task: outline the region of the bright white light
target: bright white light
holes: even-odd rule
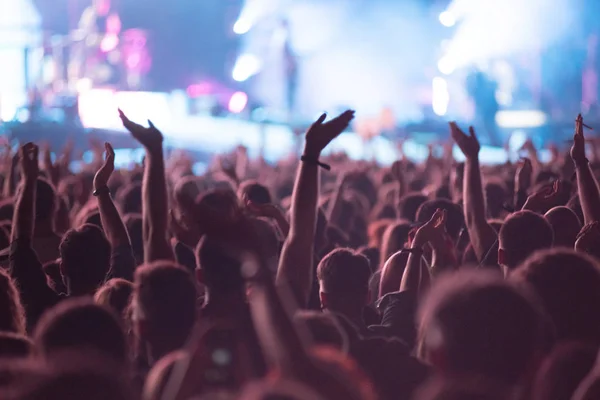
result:
[[[455,62],[448,57],[444,57],[440,59],[438,63],[438,67],[439,71],[446,75],[450,75],[455,69]]]
[[[261,67],[261,62],[256,55],[249,54],[244,54],[239,56],[233,69],[232,74],[232,78],[236,81],[241,82],[245,81],[257,73],[258,73]]]
[[[444,116],[447,111],[449,101],[449,97],[448,88],[446,80],[440,77],[435,77],[432,82],[432,107],[435,114],[439,116]]]
[[[233,113],[241,113],[245,108],[248,102],[248,97],[246,93],[242,92],[235,92],[230,99],[228,106],[229,111]]]
[[[451,12],[445,11],[441,13],[440,12],[439,19],[440,23],[445,26],[447,27],[451,27],[455,25],[456,21],[456,17]]]
[[[233,27],[233,32],[239,35],[242,35],[246,33],[251,29],[253,24],[251,20],[248,18],[240,17],[235,23]]]
[[[547,123],[547,115],[543,112],[539,110],[524,110],[522,111],[499,111],[496,115],[496,123],[503,128],[535,128],[543,126]]]

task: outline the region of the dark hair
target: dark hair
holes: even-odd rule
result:
[[[228,251],[223,247],[222,243],[209,235],[206,235],[201,238],[196,248],[196,255],[197,265],[202,273],[203,282],[209,291],[214,291],[222,293],[233,293],[242,291],[244,287],[244,282],[241,271],[241,262],[235,257],[230,255]]]
[[[575,391],[583,380],[592,369],[595,363],[597,354],[597,349],[594,345],[574,342],[569,342],[565,343],[559,343],[545,359],[538,370],[534,385],[532,400],[554,400],[571,399]]]
[[[173,350],[183,346],[191,331],[195,321],[196,313],[197,290],[192,274],[184,268],[174,263],[165,261],[158,261],[151,264],[139,267],[135,273],[133,298],[134,310],[145,322],[151,326],[154,334],[162,340]]]
[[[2,331],[0,331],[0,358],[21,357],[27,357],[32,354],[34,346],[32,340],[24,334]]]
[[[4,269],[0,269],[0,331],[12,332],[22,334],[26,334],[26,326],[25,311],[21,303],[20,294],[15,284],[12,279]]]
[[[52,221],[54,218],[58,203],[57,202],[56,193],[54,188],[50,182],[43,178],[37,178],[36,202],[35,205],[36,221],[45,221],[49,220]]]
[[[388,226],[383,235],[380,251],[380,259],[379,257],[380,264],[379,268],[381,269],[387,260],[394,254],[402,249],[407,241],[412,227],[407,221],[400,220],[393,223]]]
[[[512,213],[504,222],[499,232],[499,246],[504,252],[505,256],[505,260],[504,264],[511,268],[515,268],[528,257],[538,250],[548,249],[552,246],[554,238],[553,230],[551,226],[544,217],[536,213],[527,210]]]
[[[600,289],[600,266],[597,261],[586,254],[567,249],[553,249],[537,252],[525,261],[511,276],[512,280],[528,282],[542,301],[557,330],[557,339],[562,340],[580,340],[600,344]]]
[[[572,248],[574,247],[578,234],[582,227],[579,219],[574,211],[565,206],[559,206],[551,209],[544,215],[545,219],[549,222],[552,227],[554,236],[553,246],[557,247],[562,246]]]
[[[37,325],[33,337],[37,349],[43,356],[50,356],[54,353],[66,350],[80,348],[89,348],[111,356],[121,362],[127,361],[127,350],[125,334],[119,320],[113,312],[106,308],[94,303],[92,299],[79,297],[64,300],[43,314]]]
[[[415,222],[417,217],[417,212],[420,206],[428,200],[427,196],[423,195],[419,193],[410,193],[405,195],[399,200],[398,207],[398,218],[407,220],[411,222]]]
[[[133,253],[136,260],[138,264],[142,264],[144,260],[143,239],[143,222],[141,214],[133,214],[129,213],[131,214],[126,214],[123,218],[123,222],[125,225],[129,234],[130,239]]]
[[[76,229],[72,229],[64,235],[59,247],[61,258],[61,271],[64,277],[69,290],[95,291],[104,282],[110,267],[111,251],[111,247],[103,232],[97,226],[89,224],[85,224]]]
[[[317,270],[317,277],[320,283],[321,291],[331,295],[347,297],[353,299],[367,294],[369,290],[369,281],[371,272],[368,259],[364,256],[349,249],[342,248],[338,248],[326,255],[319,264]]]
[[[241,183],[238,189],[237,195],[239,199],[243,201],[246,200],[250,201],[256,204],[267,204],[272,203],[272,198],[268,188],[254,180],[249,180]]]
[[[530,294],[504,280],[500,274],[479,270],[464,270],[438,279],[419,309],[420,325],[419,332],[422,349],[427,353],[434,351],[442,351],[448,372],[457,374],[470,373],[479,374],[511,384],[517,383],[527,371],[535,357],[542,351],[545,338],[545,323],[541,308]]]
[[[489,182],[485,184],[484,189],[488,213],[490,218],[498,218],[504,211],[503,205],[504,205],[507,196],[505,187],[501,183],[495,182]]]
[[[111,309],[119,316],[124,316],[126,310],[130,303],[130,299],[133,292],[133,283],[124,279],[114,278],[108,281],[101,287],[97,291],[94,296],[94,299],[96,303]]]
[[[450,237],[456,240],[464,226],[465,223],[462,208],[458,205],[446,199],[438,199],[434,200],[430,200],[423,203],[419,208],[416,215],[416,220],[421,223],[425,223],[429,221],[436,211],[438,209],[446,210],[446,230]]]
[[[121,189],[117,195],[116,200],[120,207],[122,214],[135,213],[141,214],[142,195],[141,192],[142,188],[141,183],[136,182],[129,185]]]

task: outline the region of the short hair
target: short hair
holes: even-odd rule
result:
[[[419,193],[410,193],[405,195],[399,200],[398,205],[398,218],[407,220],[411,222],[416,221],[417,216],[417,212],[420,206],[428,200],[427,196],[423,195]]]
[[[551,248],[553,244],[554,236],[552,227],[544,217],[534,212],[525,210],[513,213],[505,220],[499,232],[499,246],[505,253],[505,264],[510,268],[515,268],[528,257],[536,251]]]
[[[577,252],[569,249],[560,248],[537,252],[529,258],[516,270],[511,275],[511,279],[528,283],[538,295],[544,305],[556,328],[558,340],[577,340],[590,341],[596,344],[600,344],[600,289],[600,266],[596,260],[584,253]]]
[[[13,280],[4,269],[0,269],[0,331],[10,332],[24,334],[26,333],[26,326],[25,311],[20,299],[20,294]]]
[[[241,269],[241,261],[236,257],[231,255],[224,246],[221,241],[209,235],[204,235],[200,240],[196,248],[196,259],[198,268],[202,271],[203,283],[210,291],[214,291],[222,293],[234,293],[242,291],[244,287],[244,281]]]
[[[183,346],[190,333],[195,322],[196,312],[197,290],[192,274],[183,267],[171,262],[163,261],[159,261],[139,267],[135,273],[133,298],[134,314],[152,326],[153,331],[157,335],[162,337],[174,350]]]
[[[559,206],[551,209],[546,213],[544,217],[550,224],[552,226],[554,237],[553,245],[556,247],[561,246],[573,248],[578,234],[582,227],[581,222],[574,211],[565,206]]]
[[[567,342],[563,343],[559,343],[545,359],[538,369],[533,388],[532,400],[554,400],[571,399],[575,391],[594,366],[597,354],[597,348],[592,344],[573,342]]]
[[[54,353],[81,348],[85,348],[103,353],[121,362],[125,362],[128,354],[125,334],[119,320],[111,310],[94,303],[92,299],[80,297],[64,300],[43,314],[35,329],[33,336],[37,351],[44,357],[51,357]]]
[[[133,283],[124,279],[114,278],[108,281],[101,287],[97,291],[94,296],[94,299],[96,303],[111,309],[119,316],[124,316],[127,309],[130,303],[131,296],[133,292]]]
[[[143,239],[143,222],[141,214],[126,214],[123,218],[123,222],[125,225],[129,235],[134,256],[138,264],[142,264],[144,260]]]
[[[368,259],[364,256],[349,249],[340,248],[332,251],[322,259],[317,268],[317,276],[320,283],[321,291],[332,295],[353,298],[366,295],[369,290],[369,281],[371,273]]]
[[[253,203],[258,204],[267,204],[272,203],[272,197],[267,187],[253,180],[249,180],[241,183],[238,189],[237,195],[240,200],[247,200]]]
[[[54,218],[58,203],[56,196],[56,191],[50,182],[43,178],[39,177],[37,180],[36,201],[35,206],[36,220],[42,221],[53,220]]]
[[[103,284],[110,268],[111,251],[111,247],[105,235],[97,226],[89,224],[85,224],[78,228],[69,230],[63,237],[59,247],[61,258],[61,271],[69,289],[76,287],[86,290],[94,290]]]
[[[388,225],[383,235],[381,242],[381,248],[379,262],[380,260],[380,269],[391,256],[403,248],[408,240],[410,231],[411,231],[412,227],[407,221],[400,220]]]
[[[458,374],[476,374],[489,377],[510,384],[516,384],[531,365],[532,361],[543,349],[545,342],[545,322],[541,308],[535,299],[523,288],[512,285],[503,279],[501,275],[490,271],[474,270],[463,270],[454,274],[440,277],[434,285],[419,310],[419,335],[422,349],[426,354],[430,351],[441,350],[449,373]]]
[[[458,205],[447,199],[437,199],[435,200],[430,200],[423,203],[419,208],[416,215],[416,220],[421,223],[427,223],[432,217],[438,208],[446,211],[446,230],[452,239],[457,239],[465,224],[463,212],[462,208]]]
[[[24,334],[21,334],[12,332],[0,331],[0,358],[8,358],[17,357],[15,358],[27,357],[32,354],[34,346],[32,340]]]

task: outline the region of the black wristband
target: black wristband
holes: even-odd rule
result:
[[[93,191],[93,196],[97,197],[103,194],[110,194],[110,190],[108,186],[103,186]]]
[[[300,159],[302,162],[313,165],[316,165],[324,169],[329,171],[331,169],[330,165],[320,162],[317,158],[309,156],[302,155]]]

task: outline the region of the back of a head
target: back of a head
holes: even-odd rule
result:
[[[443,199],[437,199],[435,200],[430,200],[423,203],[419,208],[417,212],[416,219],[418,222],[425,223],[429,221],[436,211],[438,209],[446,210],[446,231],[455,241],[458,237],[465,224],[462,208],[449,200]]]
[[[596,360],[597,350],[595,346],[588,344],[569,342],[565,342],[557,345],[547,357],[538,370],[534,385],[532,400],[556,400],[571,399],[575,391],[594,366]]]
[[[440,277],[419,309],[420,318],[419,331],[422,352],[435,364],[435,360],[443,360],[443,365],[436,365],[443,375],[468,374],[479,375],[511,385],[519,383],[531,369],[535,359],[543,349],[545,338],[545,322],[541,308],[529,293],[503,280],[500,274],[478,270],[463,270],[452,275]]]
[[[125,279],[114,278],[108,281],[95,293],[94,298],[96,303],[113,310],[118,316],[123,316],[130,303],[131,295],[133,291],[133,284]]]
[[[206,286],[209,291],[216,292],[223,294],[238,294],[244,290],[244,280],[242,276],[240,260],[228,252],[221,241],[208,235],[204,235],[199,242],[196,248],[196,261],[202,277],[202,283]]]
[[[124,331],[116,315],[110,310],[94,303],[92,299],[84,298],[66,299],[44,313],[37,325],[33,336],[37,351],[43,358],[49,358],[58,353],[71,350],[87,349],[101,353],[122,363],[127,360],[127,345]]]
[[[0,331],[0,359],[11,358],[25,358],[31,355],[33,351],[33,342],[24,334],[20,334],[8,332]]]
[[[575,213],[569,208],[565,206],[559,206],[551,209],[544,215],[545,219],[549,222],[552,227],[554,235],[553,247],[564,247],[573,248],[578,234],[582,227],[579,219]]]
[[[394,254],[402,249],[408,240],[409,234],[412,228],[408,222],[404,221],[398,221],[389,225],[383,234],[380,255],[380,266],[383,266],[388,259]]]
[[[511,279],[529,283],[542,301],[546,310],[556,326],[557,340],[580,340],[600,344],[600,310],[598,306],[600,302],[600,267],[597,261],[585,254],[566,249],[553,249],[539,252],[531,256],[511,275]]]
[[[65,282],[70,290],[94,292],[104,282],[110,267],[111,247],[104,233],[96,226],[89,224],[85,224],[78,228],[69,231],[64,235],[60,245],[61,265],[61,271],[64,277]]]
[[[240,184],[237,195],[240,200],[245,203],[250,202],[261,205],[262,204],[268,204],[272,202],[272,198],[268,188],[261,184],[256,181],[248,180],[250,181],[245,181]]]
[[[174,350],[182,346],[189,335],[195,321],[196,311],[197,290],[192,274],[184,268],[173,263],[165,261],[160,261],[137,268],[135,275],[133,299],[134,309],[134,314],[150,326],[154,336],[159,337]]]
[[[36,221],[42,222],[43,221],[53,221],[57,206],[56,192],[53,186],[44,178],[37,178],[36,203],[36,207],[35,211],[36,215]]]
[[[25,311],[21,303],[19,292],[12,279],[5,270],[1,269],[0,272],[0,331],[24,334],[26,333],[26,328]]]
[[[504,253],[504,259],[503,264],[512,269],[515,268],[528,257],[537,251],[552,248],[554,237],[552,227],[542,215],[529,211],[520,211],[512,214],[504,221],[499,233],[499,247]]]
[[[417,192],[407,194],[400,199],[398,205],[398,218],[405,219],[411,222],[416,221],[417,216],[417,212],[420,206],[428,200],[427,196]]]
[[[349,249],[339,248],[331,252],[324,257],[319,264],[317,270],[317,277],[319,281],[321,292],[326,293],[330,300],[335,300],[351,303],[364,302],[369,292],[369,281],[371,273],[369,262],[367,258]]]

